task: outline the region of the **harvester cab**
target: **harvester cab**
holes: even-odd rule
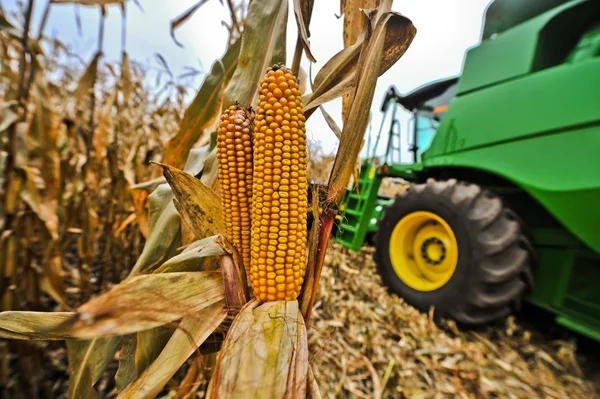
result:
[[[515,310],[523,299],[555,314],[558,323],[600,341],[600,165],[600,0],[497,0],[488,5],[480,44],[467,51],[460,76],[433,82],[402,96],[393,86],[387,91],[381,109],[384,116],[375,142],[367,141],[368,154],[357,178],[343,200],[336,240],[351,250],[360,250],[367,238],[374,237],[377,270],[389,289],[423,312],[433,307],[437,316],[451,318],[464,325],[479,325],[503,318]],[[394,198],[379,194],[383,180],[389,178],[401,179],[407,188]],[[409,125],[402,133],[397,111],[400,106],[411,113]]]

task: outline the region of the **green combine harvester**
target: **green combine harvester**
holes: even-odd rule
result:
[[[522,298],[554,313],[558,323],[600,341],[600,0],[496,0],[487,8],[481,43],[467,52],[460,77],[436,81],[402,97],[392,86],[383,101],[384,122],[390,119],[385,157],[369,157],[363,162],[358,180],[343,200],[336,240],[351,249],[359,250],[370,236],[375,234],[375,258],[381,277],[390,290],[424,312],[434,305],[436,314],[466,325],[479,325],[503,318],[518,307]],[[411,112],[408,151],[412,160],[400,159],[400,124],[396,117],[398,106]],[[400,178],[411,184],[406,192],[393,199],[378,195],[383,178]]]

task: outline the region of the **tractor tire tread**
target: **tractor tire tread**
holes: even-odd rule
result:
[[[380,248],[380,240],[388,240],[385,248],[389,248],[389,236],[381,238],[383,230],[389,235],[400,215],[408,214],[405,204],[410,203],[413,209],[423,202],[428,202],[429,208],[442,207],[450,208],[455,220],[462,225],[469,242],[472,247],[469,255],[470,271],[463,276],[465,282],[452,298],[453,304],[441,304],[446,309],[435,313],[440,317],[449,317],[464,325],[479,325],[503,318],[519,307],[522,296],[533,288],[533,278],[532,269],[535,259],[535,254],[529,235],[525,232],[523,222],[513,211],[506,207],[501,198],[492,192],[474,184],[453,179],[442,181],[428,179],[425,183],[412,185],[384,210],[377,233],[377,244],[374,256],[378,270],[385,284],[391,292],[397,291],[398,283],[390,280],[400,279],[389,271],[389,254]],[[427,311],[428,307],[426,303],[420,303],[422,295],[415,293],[412,304],[422,311]]]

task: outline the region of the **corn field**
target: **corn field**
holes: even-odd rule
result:
[[[399,301],[389,304],[400,310],[383,315],[369,308],[361,314],[375,314],[359,326],[346,319],[348,330],[339,329],[351,308],[365,306],[360,287],[349,276],[360,273],[364,285],[379,284],[369,268],[362,274],[343,250],[329,242],[338,207],[357,166],[378,77],[396,63],[408,49],[417,32],[410,19],[392,10],[392,0],[341,0],[344,46],[315,75],[300,68],[302,56],[315,63],[311,48],[310,22],[315,0],[223,0],[231,18],[223,24],[229,36],[221,59],[215,60],[198,88],[172,75],[158,86],[149,76],[149,67],[129,58],[124,37],[120,63],[109,63],[103,59],[104,16],[100,22],[96,54],[84,64],[60,39],[43,36],[47,17],[54,4],[70,3],[97,8],[103,17],[109,8],[121,9],[125,36],[127,8],[141,5],[123,0],[48,0],[36,38],[31,33],[33,0],[27,0],[18,15],[8,15],[0,7],[0,311],[0,396],[8,398],[166,398],[460,397],[590,397],[597,389],[584,378],[567,343],[531,362],[521,360],[527,344],[497,350],[513,357],[487,363],[484,346],[493,346],[491,335],[466,335],[453,326],[446,333],[434,325],[430,316],[420,314]],[[324,162],[306,140],[305,129],[313,112],[322,112],[339,142],[337,154]],[[190,21],[208,0],[201,0],[170,23],[174,41],[177,28]],[[343,101],[342,126],[338,126],[321,106],[340,97]],[[295,16],[297,36],[294,54],[286,54],[286,35],[289,12]],[[404,365],[380,352],[382,342],[402,342],[401,351],[388,350],[406,361]],[[342,280],[354,302],[346,310],[334,309],[348,297],[337,298]],[[369,292],[385,304],[395,300],[375,287]],[[157,62],[168,72],[168,62],[160,55]],[[441,341],[449,351],[434,352]],[[327,361],[330,349],[340,356]],[[533,380],[536,371],[548,377]],[[196,93],[188,104],[187,93]]]

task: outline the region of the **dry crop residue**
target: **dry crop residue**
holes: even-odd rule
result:
[[[452,322],[437,327],[428,315],[420,313],[396,296],[388,294],[376,272],[371,247],[354,254],[334,243],[328,252],[309,332],[309,342],[312,366],[324,398],[343,397],[371,398],[380,396],[387,398],[556,398],[574,399],[599,397],[599,387],[584,377],[575,359],[574,349],[566,343],[552,345],[532,338],[532,333],[516,325],[511,317],[504,325],[468,332],[459,331]]]

